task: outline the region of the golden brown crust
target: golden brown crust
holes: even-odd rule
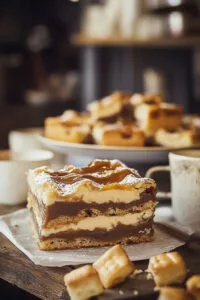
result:
[[[186,283],[186,286],[188,291],[191,295],[195,297],[196,300],[200,300],[200,275],[194,275],[188,279]]]
[[[86,280],[90,278],[89,277],[96,275],[97,275],[97,273],[95,269],[90,265],[86,265],[82,267],[74,270],[71,272],[66,274],[64,278],[64,281],[66,285],[75,286],[80,283],[80,281]]]
[[[148,268],[149,272],[153,275],[155,282],[157,286],[164,286],[175,283],[180,283],[185,279],[186,275],[186,267],[184,261],[178,252],[172,252],[170,253],[166,253],[155,256],[150,258]]]

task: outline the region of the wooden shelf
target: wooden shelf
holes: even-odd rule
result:
[[[91,46],[100,46],[104,47],[109,46],[125,46],[146,47],[191,47],[200,46],[200,37],[196,36],[180,37],[176,38],[171,37],[151,39],[126,38],[118,36],[115,36],[107,38],[95,38],[84,36],[84,35],[80,33],[75,33],[71,38],[71,43],[76,46],[84,46],[82,47]]]

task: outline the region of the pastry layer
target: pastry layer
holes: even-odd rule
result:
[[[135,200],[139,200],[141,193],[148,189],[152,189],[152,194],[155,194],[156,185],[153,179],[145,178],[141,178],[137,171],[129,168],[117,160],[108,161],[109,160],[96,160],[84,168],[77,168],[72,166],[68,166],[58,172],[46,167],[37,168],[28,172],[28,182],[30,190],[37,198],[43,202],[45,206],[51,205],[57,202],[70,202],[72,198],[74,202],[81,201],[88,203],[98,202],[99,204],[109,202],[117,203],[120,202],[129,203]]]

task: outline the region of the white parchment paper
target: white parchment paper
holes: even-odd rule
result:
[[[109,248],[107,247],[89,248],[52,251],[40,251],[32,235],[28,210],[26,209],[22,209],[10,214],[6,215],[0,217],[0,232],[3,234],[20,250],[33,262],[38,265],[53,267],[57,266],[60,267],[66,265],[73,265],[85,263],[92,263]],[[147,259],[154,255],[172,250],[185,243],[155,228],[155,238],[153,242],[129,245],[124,247],[132,261]]]

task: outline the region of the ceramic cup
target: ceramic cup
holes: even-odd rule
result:
[[[49,151],[43,150],[35,150],[31,151],[23,152],[17,153],[19,152],[0,151],[0,189],[1,195],[0,200],[0,204],[13,205],[17,205],[22,203],[26,201],[27,193],[27,183],[26,174],[28,170],[41,166],[46,165],[50,165],[53,158],[53,154]]]
[[[152,177],[153,173],[164,171],[169,171],[171,180],[171,192],[167,193],[158,191],[158,198],[163,198],[170,197],[172,200],[172,206],[173,214],[176,220],[181,223],[185,225],[190,225],[194,228],[198,230],[200,229],[200,150],[181,150],[169,153],[169,166],[157,166],[152,168],[147,171],[146,176],[148,177]]]
[[[43,128],[27,128],[25,129],[20,129],[14,130],[10,132],[8,137],[9,145],[10,150],[14,152],[20,152],[29,151],[34,149],[38,149],[45,150],[45,149],[38,139],[38,135],[41,135],[43,132]],[[66,163],[66,155],[58,153],[53,152],[54,156],[52,163],[52,167],[55,169],[61,169]]]

